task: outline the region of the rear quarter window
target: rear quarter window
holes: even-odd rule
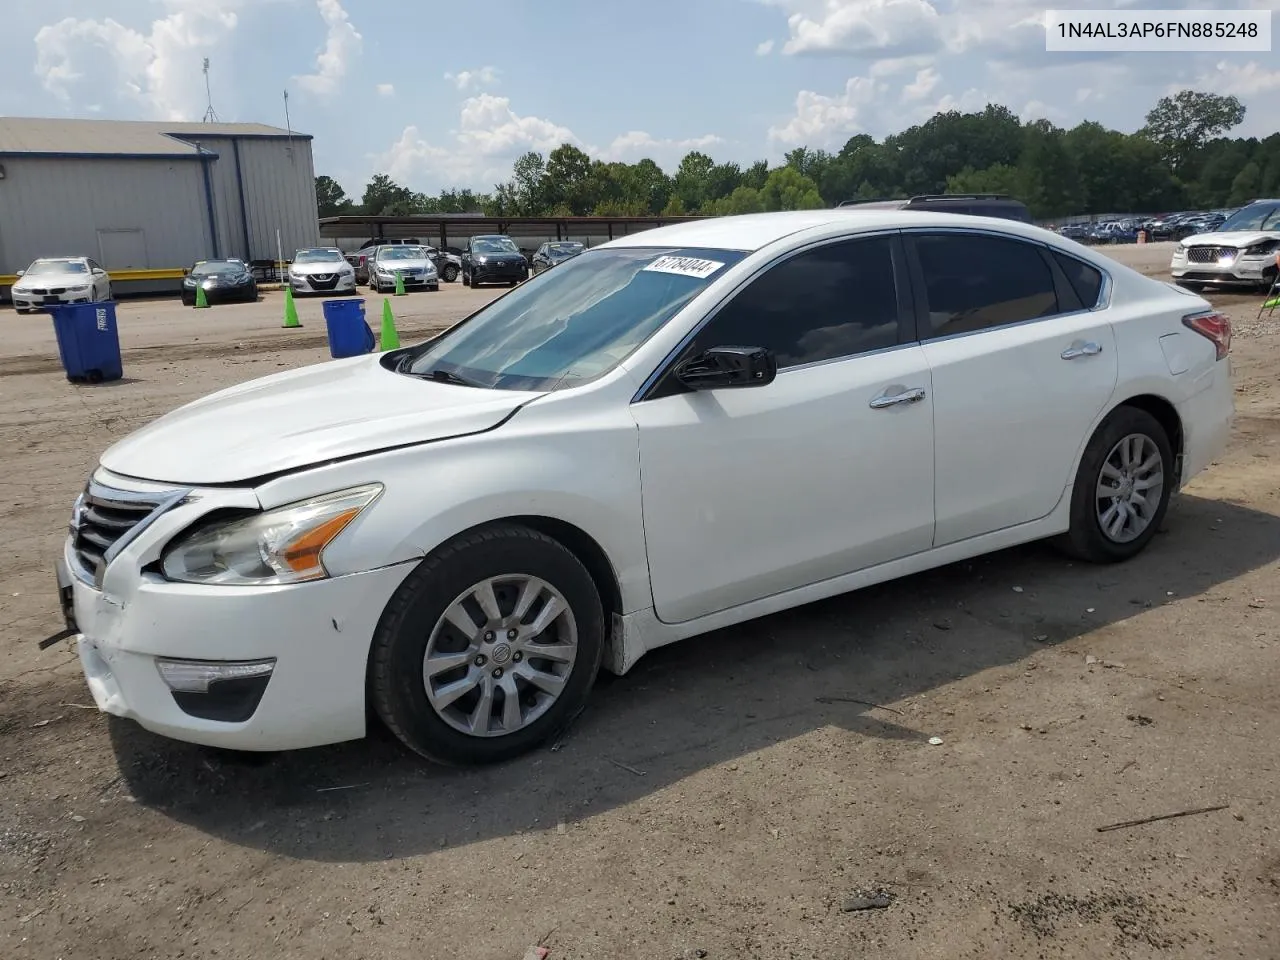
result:
[[[1052,255],[1066,276],[1072,288],[1086,309],[1091,309],[1097,305],[1100,298],[1104,275],[1096,268],[1082,261],[1056,250],[1051,250]]]

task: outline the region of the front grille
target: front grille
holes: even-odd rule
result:
[[[337,281],[336,275],[312,275],[308,278],[311,288],[319,290],[330,290],[336,287]]]
[[[1187,257],[1190,262],[1197,263],[1215,263],[1224,258],[1235,258],[1237,251],[1235,247],[1202,246],[1190,246],[1187,251]]]
[[[83,579],[91,579],[95,585],[101,585],[103,573],[107,564],[128,541],[157,515],[182,499],[188,491],[183,490],[145,494],[106,487],[91,480],[79,499],[70,527],[72,551]]]

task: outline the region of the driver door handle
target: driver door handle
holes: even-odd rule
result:
[[[924,399],[926,395],[924,388],[909,388],[893,394],[883,393],[870,401],[869,406],[873,409],[884,409],[905,403],[914,403]]]
[[[1061,353],[1061,358],[1065,360],[1071,360],[1084,357],[1095,356],[1102,352],[1102,347],[1099,343],[1091,341],[1083,342],[1077,341]]]

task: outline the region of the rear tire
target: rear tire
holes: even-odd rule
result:
[[[1073,557],[1097,564],[1127,561],[1145,549],[1162,524],[1176,480],[1174,452],[1164,427],[1150,414],[1133,406],[1119,406],[1101,423],[1090,440],[1081,459],[1072,491],[1070,530],[1056,541],[1059,547]]]
[[[600,596],[589,573],[575,555],[555,539],[520,525],[502,524],[461,535],[428,555],[391,598],[375,632],[370,657],[369,694],[377,715],[406,746],[428,759],[451,766],[500,762],[523,754],[558,734],[582,708],[599,672],[605,645],[605,618]],[[475,599],[488,583],[489,614]],[[526,599],[526,586],[529,596],[523,616],[516,615],[516,603]],[[428,657],[436,664],[428,676]],[[509,703],[507,690],[517,691]]]
[[[456,266],[452,265],[447,265],[442,272],[441,276],[444,281],[448,283],[452,283],[456,281],[458,277],[458,270]]]

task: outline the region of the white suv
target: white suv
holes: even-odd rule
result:
[[[1175,282],[1192,289],[1200,289],[1206,285],[1229,286],[1244,285],[1268,290],[1275,282],[1280,261],[1280,199],[1256,200],[1237,211],[1212,233],[1193,235],[1180,240],[1173,254],[1170,269]]]
[[[331,361],[237,385],[173,411],[108,448],[75,508],[60,567],[66,615],[98,707],[179,739],[249,751],[297,748],[362,737],[371,712],[421,755],[453,764],[504,759],[552,738],[581,709],[600,669],[624,674],[648,649],[864,586],[1041,538],[1056,538],[1070,554],[1103,564],[1132,558],[1151,543],[1174,493],[1224,450],[1233,414],[1229,323],[1204,301],[1031,224],[946,213],[841,209],[714,218],[649,230],[605,243],[534,277],[428,341],[382,354]]]

